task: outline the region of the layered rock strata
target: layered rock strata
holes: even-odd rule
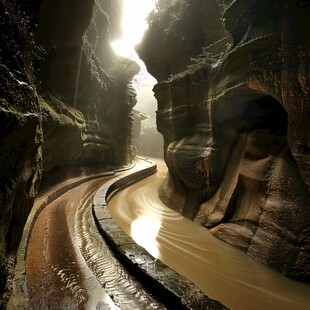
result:
[[[14,264],[14,253],[19,243],[26,218],[31,208],[40,183],[42,171],[42,133],[41,110],[34,82],[33,68],[37,50],[33,37],[29,31],[28,20],[18,13],[12,3],[8,1],[0,1],[0,22],[1,26],[0,41],[0,158],[1,165],[0,174],[0,308],[2,308],[7,291],[4,289],[6,282],[10,282],[10,273]]]
[[[293,1],[236,1],[182,1],[154,14],[144,41],[138,50],[149,70],[160,82],[153,88],[158,103],[157,126],[164,138],[165,160],[170,172],[159,190],[160,197],[170,207],[209,229],[212,234],[283,274],[301,281],[310,282],[310,241],[309,126],[310,122],[309,87],[309,29],[307,19],[309,4]],[[174,51],[174,45],[167,46],[173,36],[182,37],[185,46],[179,56],[167,57]],[[163,42],[166,49],[163,56],[157,42]],[[192,39],[197,37],[197,32],[202,39],[194,44]],[[168,16],[178,17],[167,23]],[[189,67],[190,57],[195,59]],[[201,7],[197,13],[196,5]]]
[[[109,43],[120,33],[118,24],[121,17],[120,1],[85,1],[82,5],[75,0],[62,2],[51,0],[45,0],[40,7],[37,38],[47,51],[40,76],[45,92],[43,97],[49,108],[45,109],[47,115],[55,112],[59,115],[58,122],[49,122],[49,116],[44,124],[45,134],[49,137],[43,145],[44,154],[57,154],[45,159],[46,171],[65,165],[96,164],[101,164],[106,162],[125,163],[132,159],[131,140],[131,130],[133,118],[131,111],[135,103],[135,95],[130,85],[131,78],[139,71],[138,66],[127,59],[120,58],[115,55]],[[52,138],[59,134],[63,136],[62,142]]]
[[[112,164],[121,165],[130,162],[133,156],[131,141],[131,135],[133,118],[132,109],[136,102],[135,93],[129,82],[139,69],[138,65],[130,60],[117,57],[109,45],[120,33],[121,1],[90,0],[84,1],[69,0],[65,1],[53,0],[30,1],[26,0],[0,0],[0,22],[1,26],[0,43],[0,158],[1,162],[0,179],[0,308],[4,307],[9,293],[4,287],[10,288],[11,276],[14,265],[14,255],[19,244],[24,225],[40,186],[53,173],[64,169],[69,166],[88,166]]]

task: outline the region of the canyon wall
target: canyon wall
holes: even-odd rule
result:
[[[158,10],[149,16],[150,26],[137,50],[150,72],[160,82],[153,88],[158,103],[157,120],[158,131],[163,134],[165,161],[169,169],[167,177],[159,190],[160,197],[165,204],[192,220],[206,227],[215,236],[275,270],[300,281],[310,282],[310,160],[309,43],[309,4],[304,1],[221,0],[215,1],[204,0],[194,1],[159,1]]]
[[[136,102],[135,93],[131,86],[131,79],[139,70],[138,65],[130,60],[116,56],[110,46],[110,42],[120,37],[121,1],[101,0],[97,1],[53,0],[30,1],[26,0],[0,0],[0,22],[1,26],[0,41],[0,158],[1,162],[0,181],[0,309],[8,298],[16,250],[19,244],[24,225],[40,186],[53,174],[73,166],[120,165],[128,164],[133,156],[131,143],[132,109]]]

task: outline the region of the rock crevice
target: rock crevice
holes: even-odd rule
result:
[[[133,118],[132,109],[136,102],[135,93],[131,85],[131,79],[140,69],[135,62],[116,56],[109,43],[120,35],[121,1],[89,0],[81,2],[74,0],[63,1],[55,0],[43,0],[34,2],[27,0],[0,0],[0,22],[1,26],[0,43],[0,158],[1,162],[0,177],[1,188],[0,201],[0,307],[5,307],[10,291],[15,255],[26,220],[43,180],[46,187],[50,176],[71,166],[120,165],[128,164],[133,158],[131,135]]]
[[[218,238],[240,249],[264,264],[292,278],[306,282],[310,281],[309,248],[308,240],[310,191],[309,184],[309,104],[308,77],[309,29],[306,17],[310,6],[303,7],[294,1],[283,3],[279,1],[200,1],[179,1],[154,14],[144,40],[138,51],[148,69],[160,82],[153,88],[158,103],[157,120],[158,131],[163,134],[165,160],[170,172],[159,190],[160,197],[170,207],[209,229]],[[181,54],[168,58],[169,52],[158,47],[160,42],[172,42],[172,36],[186,32],[184,43],[180,43]],[[188,50],[187,40],[195,38],[197,31],[204,37]],[[200,6],[200,11],[195,11],[195,5]],[[169,50],[173,50],[174,45],[170,43]],[[167,18],[176,15],[175,19]]]

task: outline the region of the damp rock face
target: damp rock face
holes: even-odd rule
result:
[[[17,249],[23,230],[24,225],[33,203],[34,198],[38,191],[42,172],[42,133],[41,110],[34,81],[35,77],[33,73],[34,63],[38,53],[33,36],[29,30],[29,24],[27,19],[17,11],[10,1],[0,1],[0,23],[1,27],[0,42],[0,158],[1,165],[0,172],[0,292],[0,307],[2,308],[8,293],[4,288],[6,282],[10,282],[13,262],[12,255]]]
[[[43,180],[47,179],[53,172],[64,169],[69,166],[82,166],[102,164],[125,164],[131,161],[132,157],[131,135],[133,118],[132,109],[136,102],[136,95],[131,86],[131,79],[139,69],[137,63],[116,56],[109,45],[120,34],[121,1],[83,1],[69,0],[65,1],[51,0],[34,1],[26,0],[0,0],[0,125],[1,129],[0,136],[0,282],[0,308],[4,307],[9,294],[14,257],[19,244],[24,225]]]
[[[243,1],[169,1],[151,16],[150,26],[138,51],[149,71],[159,82],[153,89],[158,102],[157,127],[164,139],[164,154],[169,173],[159,192],[161,199],[171,208],[209,229],[216,237],[241,250],[262,263],[292,278],[306,282],[310,282],[310,144],[309,140],[310,118],[309,87],[309,29],[307,19],[310,5],[303,1]]]
[[[42,100],[46,114],[46,120],[43,124],[44,131],[48,137],[43,144],[43,154],[49,154],[45,158],[46,171],[68,165],[100,164],[110,162],[121,164],[129,162],[132,158],[131,138],[132,116],[132,109],[135,104],[135,94],[130,85],[131,78],[139,71],[138,65],[127,59],[117,57],[111,49],[110,43],[120,33],[121,1],[85,1],[81,3],[75,0],[62,1],[44,0],[41,5],[38,15],[38,24],[37,39],[47,51],[43,61],[40,77],[45,91],[42,96]],[[59,135],[63,138],[53,138]]]

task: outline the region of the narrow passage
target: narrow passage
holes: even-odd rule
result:
[[[163,163],[157,162],[158,169],[157,173],[127,188],[112,198],[108,205],[111,215],[118,224],[142,246],[165,264],[190,280],[211,298],[219,301],[230,309],[237,310],[279,310],[288,309],[308,310],[310,303],[310,286],[290,279],[261,264],[240,251],[214,237],[207,229],[198,224],[191,221],[164,205],[159,198],[157,188],[166,176],[166,168]],[[152,231],[151,227],[157,227],[156,231]]]
[[[104,177],[106,178],[89,181],[69,191],[45,207],[38,217],[32,229],[27,252],[26,267],[26,277],[31,309],[146,309],[164,309],[143,287],[132,278],[113,255],[97,230],[93,221],[91,210],[93,197],[97,189],[113,177]],[[131,173],[130,171],[117,174]]]

